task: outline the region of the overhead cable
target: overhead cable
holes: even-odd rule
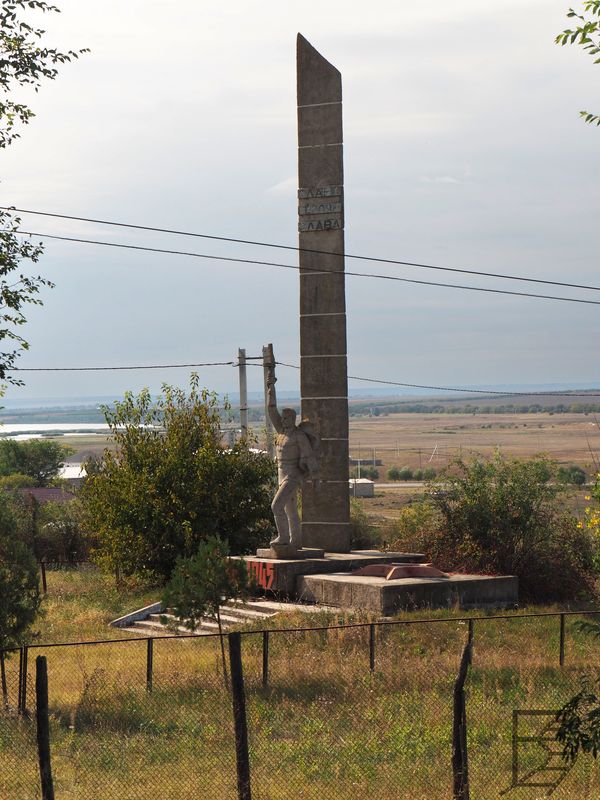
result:
[[[1,210],[74,221],[153,232],[233,243],[325,255],[332,255],[329,251],[251,240],[172,229],[107,220],[41,211],[0,206]],[[596,291],[600,291],[600,286],[595,286],[542,279],[519,275],[508,275],[499,273],[444,266],[387,258],[346,253],[345,258],[386,264],[452,272],[501,279],[527,282],[564,287]]]
[[[334,270],[321,266],[314,267],[302,267],[302,272],[330,272],[343,274],[347,276],[368,278],[414,284],[514,296],[535,298],[590,305],[600,305],[600,300],[593,300],[515,291],[504,289],[498,289],[420,280],[386,275],[339,270]],[[89,244],[131,250],[189,257],[210,260],[274,267],[299,271],[300,266],[252,259],[246,259],[191,252],[105,241],[18,230],[18,234],[69,242]]]
[[[600,393],[565,391],[530,392],[522,391],[505,391],[489,389],[480,389],[419,384],[360,376],[348,375],[348,379],[384,385],[459,393],[470,393],[488,395],[529,397],[533,396],[564,397],[600,397]],[[104,371],[146,370],[192,368],[223,366],[238,367],[240,362],[232,360],[211,362],[196,363],[158,364],[115,366],[52,367],[43,367],[23,368],[15,367],[5,370],[5,372],[79,372]],[[276,365],[300,371],[300,366],[277,360]],[[252,361],[259,361],[263,356],[246,357],[247,366],[256,366],[262,368],[262,364],[253,364]]]

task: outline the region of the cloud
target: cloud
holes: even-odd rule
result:
[[[277,183],[269,187],[266,191],[267,193],[276,195],[295,196],[297,185],[297,179],[295,175],[292,175]]]

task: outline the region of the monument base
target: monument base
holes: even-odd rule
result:
[[[299,577],[296,586],[297,597],[308,602],[343,608],[359,608],[383,616],[391,615],[399,611],[420,608],[436,608],[457,607],[461,609],[480,608],[514,608],[518,601],[518,579],[514,576],[497,576],[450,574],[446,577],[404,578],[393,580],[377,577],[338,573],[305,575]]]
[[[261,548],[255,556],[243,556],[249,571],[254,578],[258,590],[279,594],[292,598],[297,597],[297,581],[300,576],[330,573],[344,571],[350,572],[368,564],[381,563],[421,563],[425,561],[425,556],[421,554],[401,553],[388,553],[372,550],[353,551],[349,553],[325,553],[321,556],[305,556],[304,553],[316,552],[322,554],[321,550],[310,548],[301,548],[296,558],[290,557],[277,559],[272,556],[270,548]]]
[[[317,548],[307,548],[303,547],[298,549],[292,544],[272,544],[267,548],[258,548],[256,552],[257,557],[276,560],[307,559],[319,558],[320,559],[324,558],[324,550]]]

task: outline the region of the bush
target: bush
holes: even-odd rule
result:
[[[41,601],[37,566],[32,552],[18,536],[16,521],[10,507],[10,502],[6,496],[0,495],[0,649],[18,646],[26,640],[28,630],[35,620]]]
[[[379,471],[375,468],[371,466],[360,466],[360,476],[358,468],[354,468],[350,473],[350,477],[355,479],[360,477],[372,480],[377,480],[379,477]]]
[[[576,465],[570,465],[566,467],[561,466],[557,469],[557,482],[565,484],[570,484],[578,486],[584,485],[587,477],[585,471],[580,467]]]
[[[403,466],[399,471],[399,479],[405,481],[409,481],[413,479],[413,471],[407,466]]]
[[[13,474],[2,476],[0,478],[0,491],[24,488],[30,488],[34,486],[34,482],[31,477],[20,473],[13,473]]]
[[[570,601],[595,595],[595,545],[587,528],[579,527],[575,518],[564,510],[558,499],[559,488],[551,483],[556,466],[542,457],[527,462],[495,456],[490,462],[475,460],[467,463],[459,459],[451,465],[452,471],[443,474],[444,488],[429,487],[423,500],[403,509],[398,520],[388,526],[387,535],[394,549],[424,552],[442,570],[491,574],[510,574],[518,576],[520,597],[527,601]]]
[[[354,549],[367,549],[372,548],[380,544],[381,539],[379,530],[370,520],[358,498],[350,498],[350,515],[351,547]]]
[[[434,479],[435,478],[437,473],[436,472],[435,468],[431,467],[429,467],[424,469],[422,475],[422,479],[426,481],[430,481]]]
[[[392,481],[396,481],[400,480],[400,471],[397,466],[393,466],[389,468],[386,474],[387,479]]]
[[[49,502],[40,507],[39,524],[36,540],[37,557],[47,562],[74,563],[88,560],[91,548],[97,544],[96,538],[89,535],[83,524],[81,504],[77,499],[66,503]]]

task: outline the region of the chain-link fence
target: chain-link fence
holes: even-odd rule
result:
[[[143,800],[201,796],[207,800],[233,800],[252,797],[256,800],[287,800],[291,798],[345,800],[368,797],[439,800],[453,797],[453,725],[456,713],[455,683],[468,633],[473,633],[473,653],[465,684],[466,744],[470,797],[477,800],[505,797],[532,800],[548,796],[569,800],[600,798],[600,770],[591,756],[580,757],[571,769],[563,760],[556,742],[554,714],[578,689],[581,673],[599,666],[600,642],[576,629],[576,614],[500,617],[344,625],[310,629],[247,631],[241,634],[111,641],[93,644],[31,647],[5,654],[4,712],[0,716],[0,797],[30,800],[41,796],[36,736],[35,655],[46,656],[49,692],[50,750],[56,799]],[[242,674],[236,671],[229,647],[240,644]]]

